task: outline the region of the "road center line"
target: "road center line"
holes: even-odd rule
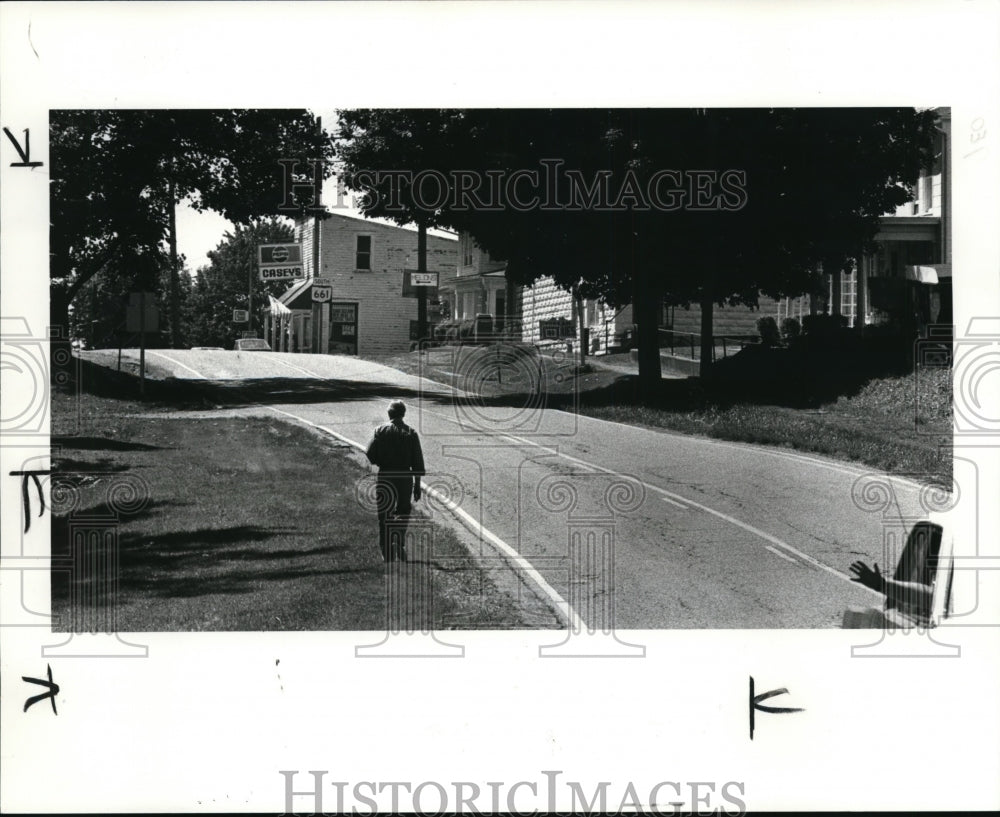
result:
[[[301,374],[304,374],[315,379],[324,379],[317,374],[295,364],[290,363],[282,359],[275,354],[273,358],[274,361]]]
[[[857,586],[848,575],[827,565],[781,540],[755,527],[707,506],[640,480],[644,486],[666,499],[686,503],[742,529],[842,580]],[[464,521],[466,516],[485,538],[511,557],[534,580],[550,599],[558,601],[557,610],[572,621],[572,626],[583,623],[574,609],[553,589],[530,563],[516,551],[483,526],[481,520],[477,523],[460,508],[456,508],[455,513]],[[499,432],[495,436],[504,437],[546,451],[581,466],[615,476],[627,476],[602,466],[584,461],[559,451],[557,447],[549,446],[505,432]],[[268,406],[272,410],[319,429],[363,451],[362,445],[332,430],[285,411]],[[455,426],[463,424],[443,414],[423,408],[421,410],[441,418]],[[208,379],[190,367],[163,355],[167,359],[182,366],[203,379]],[[435,492],[435,498],[447,505],[449,501]],[[315,374],[302,369],[306,373],[318,379],[324,379]],[[292,368],[297,368],[290,364],[284,363]]]
[[[677,507],[686,510],[690,510],[690,507],[675,500],[665,496],[661,496],[661,500],[662,500],[676,506]]]
[[[530,562],[515,549],[483,525],[481,520],[477,521],[468,513],[438,490],[428,486],[422,481],[425,491],[452,512],[470,532],[479,535],[508,557],[518,570],[531,579],[552,603],[556,611],[573,631],[581,632],[587,629],[587,625],[567,601],[561,597]],[[272,406],[267,407],[273,411],[320,430],[348,444],[358,450],[364,452],[365,446],[325,426],[320,425],[305,418]]]
[[[153,350],[146,350],[147,354],[156,355],[169,361],[174,365],[182,367],[193,374],[200,379],[206,380],[209,379],[191,367],[159,351]]]
[[[764,545],[765,549],[773,553],[781,558],[786,560],[795,564],[797,563],[795,559],[783,553],[776,548],[770,545]]]
[[[857,585],[847,574],[829,566],[772,535],[720,511],[643,481],[638,480],[648,489],[664,497],[693,506],[744,530],[788,552],[814,566],[844,581]],[[511,434],[502,432],[497,436],[505,436],[523,444],[537,447],[550,452],[569,461],[590,467],[607,474],[615,476],[628,476],[593,463],[588,463],[577,458],[559,451],[557,447],[548,446]],[[444,417],[451,422],[450,418]]]

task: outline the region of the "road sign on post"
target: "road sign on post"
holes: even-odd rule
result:
[[[130,293],[128,305],[126,311],[126,332],[138,332],[140,341],[140,396],[144,397],[145,373],[145,361],[146,333],[158,331],[158,313],[155,293],[141,291]]]
[[[126,332],[159,332],[158,317],[158,311],[155,292],[130,292],[126,312]]]
[[[249,319],[249,310],[239,309],[233,309],[233,323],[248,323]]]
[[[403,297],[418,297],[419,291],[424,291],[429,293],[429,298],[432,299],[436,297],[438,284],[438,272],[422,272],[415,270],[404,270],[403,286],[402,293]]]
[[[312,301],[315,303],[324,303],[330,301],[332,296],[332,287],[313,284],[312,289]]]
[[[298,243],[276,244],[258,245],[258,265],[260,280],[265,281],[301,279],[305,278],[305,272],[302,260],[302,245]]]

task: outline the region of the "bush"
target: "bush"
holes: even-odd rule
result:
[[[763,345],[767,347],[779,345],[781,339],[775,318],[768,316],[757,318],[756,326],[761,338]]]
[[[802,331],[807,335],[829,337],[838,333],[840,329],[845,329],[848,324],[848,318],[844,315],[816,314],[804,316],[802,323]]]
[[[788,317],[783,319],[780,326],[781,334],[786,343],[794,340],[800,336],[801,332],[801,327],[799,321],[794,318]]]

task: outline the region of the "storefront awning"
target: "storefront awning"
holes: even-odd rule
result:
[[[291,315],[292,310],[284,304],[270,295],[268,295],[270,306],[270,313],[275,316],[286,315]]]

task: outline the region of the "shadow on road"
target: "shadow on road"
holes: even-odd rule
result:
[[[221,407],[236,408],[275,404],[303,404],[360,401],[376,398],[417,399],[451,405],[453,401],[447,394],[427,392],[378,381],[363,382],[352,380],[268,377],[242,380],[190,380],[174,378],[160,380],[146,379],[143,402],[160,407],[183,410],[202,410]],[[85,393],[112,399],[136,400],[140,398],[139,379],[129,373],[115,371],[87,360],[80,360],[78,388]]]

